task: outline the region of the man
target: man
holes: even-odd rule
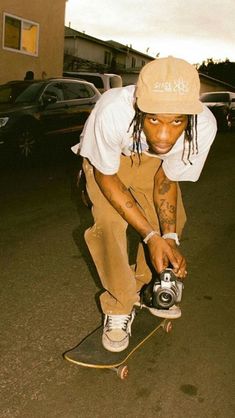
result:
[[[34,78],[34,72],[30,70],[26,72],[25,75],[24,80],[33,80]]]
[[[216,133],[216,123],[212,114],[199,100],[200,81],[196,69],[184,60],[170,57],[153,60],[142,68],[136,85],[110,90],[101,97],[87,121],[82,134],[79,146],[80,155],[84,158],[83,167],[86,177],[88,194],[93,205],[92,210],[94,225],[85,232],[85,239],[105,290],[100,299],[104,317],[103,346],[109,351],[122,351],[128,346],[134,314],[133,306],[139,303],[139,296],[141,288],[151,281],[153,269],[159,274],[170,264],[176,276],[182,281],[187,275],[186,260],[178,248],[179,240],[186,220],[178,181],[197,181]],[[142,239],[138,249],[135,272],[130,268],[128,257],[126,231],[128,225],[132,226],[139,234]],[[151,313],[161,317],[176,318],[181,315],[180,307],[175,305],[167,310],[150,308]],[[146,261],[145,253],[150,262]]]

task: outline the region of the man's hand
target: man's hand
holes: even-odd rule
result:
[[[180,252],[175,244],[174,240],[168,239],[166,240],[156,235],[148,241],[148,247],[151,261],[154,267],[159,274],[171,264],[173,267],[174,274],[181,279],[185,278],[187,274],[186,265],[186,261],[184,257]]]
[[[175,257],[177,261],[178,267],[179,265],[178,269],[173,269],[175,275],[180,278],[183,279],[185,279],[187,275],[187,271],[186,260],[179,250],[174,240],[170,239],[166,239],[166,241],[169,245],[170,246]]]

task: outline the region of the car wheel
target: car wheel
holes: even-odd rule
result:
[[[38,134],[35,126],[32,124],[27,123],[18,131],[16,144],[17,146],[17,152],[19,156],[25,159],[29,159],[34,155],[35,155],[37,147],[38,147]]]

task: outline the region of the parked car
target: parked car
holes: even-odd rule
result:
[[[102,93],[107,90],[113,88],[118,87],[122,87],[122,79],[120,75],[107,73],[101,74],[103,73],[82,72],[65,71],[62,76],[76,78],[85,80],[94,84],[98,90]]]
[[[216,118],[218,126],[218,129],[223,130],[228,130],[235,126],[235,93],[227,91],[218,91],[214,92],[203,93],[199,99],[206,104],[210,109],[213,113]]]
[[[0,86],[0,149],[3,147],[13,149],[19,154],[28,159],[36,150],[38,145],[42,140],[51,135],[55,135],[76,132],[80,133],[86,120],[95,104],[101,95],[94,85],[88,82],[75,80],[54,78],[54,79],[31,81],[13,81]]]

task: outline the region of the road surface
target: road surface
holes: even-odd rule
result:
[[[1,209],[0,245],[1,257],[0,317],[1,347],[0,382],[1,387],[0,418],[121,418],[231,418],[235,417],[234,394],[234,306],[235,289],[234,270],[234,229],[235,133],[218,134],[200,180],[196,183],[184,183],[182,187],[188,220],[181,246],[188,260],[189,272],[182,303],[182,319],[175,321],[172,333],[159,335],[152,339],[129,360],[130,374],[128,381],[120,381],[114,373],[80,368],[63,360],[62,353],[72,347],[101,321],[101,314],[97,306],[97,296],[100,291],[100,284],[82,239],[83,229],[90,221],[91,214],[86,208],[78,209],[79,203],[74,194],[72,174],[76,166],[75,159],[67,155],[65,159],[26,167],[5,165],[0,175]]]

